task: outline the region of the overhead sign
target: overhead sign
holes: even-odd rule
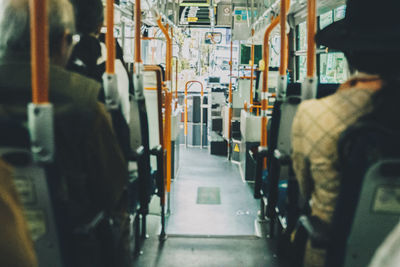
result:
[[[211,4],[209,4],[209,0],[184,0],[184,2],[183,0],[181,4],[180,2],[180,6],[194,6],[203,7],[207,7]]]
[[[182,6],[181,4],[180,8],[179,17],[180,18],[179,23],[180,25],[195,26],[202,26],[206,27],[211,25],[211,23],[209,15],[209,7],[207,6]]]
[[[196,17],[188,17],[187,20],[189,22],[197,22],[198,20],[198,18]]]

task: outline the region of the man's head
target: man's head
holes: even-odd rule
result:
[[[30,27],[29,4],[29,0],[0,0],[0,57],[26,56],[30,54]],[[75,31],[74,15],[72,6],[68,0],[48,0],[49,28],[49,34],[50,56],[52,63],[59,65],[65,65],[70,55],[72,46],[72,35]]]

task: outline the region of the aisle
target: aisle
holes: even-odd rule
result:
[[[177,179],[172,183],[171,200],[171,214],[167,222],[167,235],[221,236],[232,236],[255,237],[260,235],[259,231],[256,226],[258,203],[253,197],[250,187],[242,181],[239,172],[238,166],[230,162],[224,157],[210,155],[207,149],[200,150],[199,148],[187,148],[181,147],[181,154],[180,169]]]
[[[144,241],[143,254],[136,257],[132,266],[155,267],[174,267],[178,266],[203,267],[287,267],[274,256],[274,244],[266,236],[265,223],[261,229],[261,236],[257,236],[255,225],[258,207],[258,201],[253,200],[251,188],[241,180],[237,166],[229,162],[223,157],[210,156],[207,150],[193,149],[186,149],[181,146],[181,168],[177,178],[173,184],[172,214],[169,218],[167,227],[168,239],[163,242],[159,242],[160,224],[160,218],[157,214],[148,216],[148,230],[149,238]],[[154,198],[154,206],[158,206],[158,198]]]

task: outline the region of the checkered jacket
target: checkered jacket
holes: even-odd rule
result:
[[[299,107],[292,126],[292,143],[293,149],[292,153],[293,167],[303,195],[307,198],[311,198],[311,204],[312,214],[329,223],[332,217],[338,193],[341,178],[338,166],[338,152],[337,145],[340,134],[349,126],[355,122],[361,116],[372,110],[371,95],[382,86],[378,76],[364,76],[366,75],[353,78],[347,82],[333,95],[317,100],[312,100],[304,101]]]

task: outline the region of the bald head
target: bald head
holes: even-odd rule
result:
[[[16,54],[30,54],[30,49],[29,0],[0,0],[0,55],[4,56]],[[67,40],[66,35],[74,33],[75,30],[73,8],[69,0],[47,0],[48,4],[49,24],[49,32],[50,54],[52,58],[62,56],[60,53],[64,46],[63,39]]]

